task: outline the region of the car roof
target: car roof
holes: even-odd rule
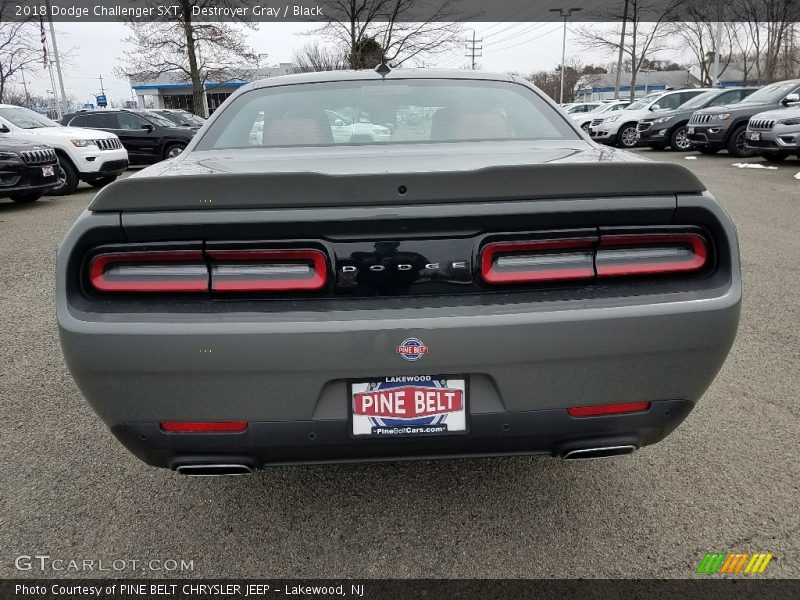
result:
[[[505,73],[500,73],[472,70],[455,70],[420,68],[398,68],[392,70],[383,76],[373,69],[357,70],[326,71],[285,75],[263,79],[245,85],[242,89],[249,90],[276,86],[309,83],[336,82],[343,81],[409,79],[449,79],[472,80],[519,81],[518,77]]]

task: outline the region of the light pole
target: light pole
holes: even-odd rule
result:
[[[550,12],[558,12],[563,19],[564,24],[563,28],[562,51],[561,70],[560,93],[559,103],[563,104],[564,94],[565,64],[565,55],[567,26],[567,20],[573,12],[578,12],[582,10],[582,8],[576,7],[570,8],[550,9]]]

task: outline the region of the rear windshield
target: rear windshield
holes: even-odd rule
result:
[[[553,108],[531,89],[512,82],[441,80],[358,81],[302,84],[262,88],[244,93],[225,107],[198,144],[197,150],[259,147],[448,142],[475,140],[546,140],[578,139],[578,135]]]

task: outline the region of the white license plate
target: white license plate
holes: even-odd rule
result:
[[[688,127],[687,130],[687,134],[694,134],[695,132],[695,128],[693,127]]]
[[[54,176],[55,172],[54,171],[54,167],[52,166],[46,166],[42,167],[42,176],[45,177],[49,177]]]
[[[748,139],[752,141],[760,141],[761,137],[760,136],[760,132],[754,131],[750,132],[748,132]]]
[[[462,376],[436,375],[432,376],[396,376],[351,382],[349,387],[351,426],[351,432],[354,437],[387,438],[456,434],[467,432],[467,391],[466,378]]]

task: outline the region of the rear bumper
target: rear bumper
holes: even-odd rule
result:
[[[680,400],[654,402],[648,411],[629,415],[580,418],[570,417],[565,410],[558,409],[503,413],[474,414],[469,421],[470,430],[468,434],[432,437],[370,440],[354,439],[348,435],[348,420],[329,420],[286,422],[251,422],[245,432],[224,434],[200,434],[166,433],[155,423],[121,424],[111,430],[126,448],[148,465],[173,469],[188,465],[236,464],[256,468],[275,464],[367,461],[526,454],[549,454],[563,457],[570,451],[601,447],[633,446],[637,448],[658,442],[676,428],[694,407],[694,403]]]
[[[471,314],[444,316],[445,309],[422,311],[401,310],[369,320],[338,320],[335,312],[316,320],[216,317],[194,322],[85,322],[59,316],[62,347],[73,377],[94,409],[129,448],[148,462],[164,466],[221,455],[238,454],[253,467],[270,462],[385,459],[391,457],[539,452],[559,454],[571,445],[623,443],[639,446],[655,442],[671,431],[707,389],[723,363],[736,334],[741,288],[733,285],[720,297],[678,302],[581,307],[582,302],[561,302],[559,307],[505,306],[503,315],[497,307],[471,307]],[[348,440],[348,380],[399,375],[445,374],[465,374],[469,380],[469,435],[433,442],[418,439],[368,445]],[[671,418],[663,421],[661,408],[640,416],[569,419],[566,407],[648,401],[655,403],[673,399],[686,401],[686,409],[671,409]],[[242,436],[214,435],[212,447],[204,439],[157,432],[159,421],[250,421],[252,432]],[[419,337],[431,350],[413,364],[397,356],[396,346],[407,337]]]

